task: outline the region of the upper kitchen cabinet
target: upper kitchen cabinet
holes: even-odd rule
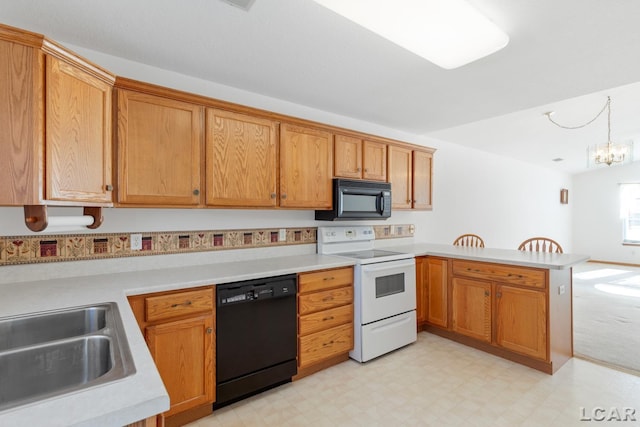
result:
[[[200,205],[201,197],[201,166],[203,159],[204,107],[198,105],[145,92],[130,90],[122,88],[118,79],[116,86],[118,95],[117,100],[117,171],[118,183],[117,202],[121,205],[137,205],[179,207],[194,207]]]
[[[278,128],[277,123],[267,119],[210,108],[207,110],[206,131],[206,204],[213,206],[244,207],[277,207],[277,144]]]
[[[415,150],[408,146],[389,145],[389,155],[388,159],[389,167],[389,177],[388,181],[392,184],[392,209],[401,209],[428,210],[432,209],[432,170],[433,150],[428,149],[420,150]]]
[[[410,209],[412,206],[412,178],[411,174],[412,166],[412,152],[409,148],[391,145],[389,148],[389,181],[392,185],[392,209]]]
[[[334,148],[334,176],[346,178],[385,181],[387,180],[387,145],[383,143],[360,139],[360,138],[342,135],[335,135]]]
[[[428,210],[432,209],[432,174],[433,152],[413,150],[412,177],[412,186],[413,192],[412,205],[413,209],[420,210]]]
[[[111,96],[114,76],[40,35],[0,25],[0,166],[0,205],[65,205],[112,206]]]
[[[332,205],[332,135],[329,131],[289,124],[282,124],[280,138],[280,206],[288,208],[317,209],[330,209]]]

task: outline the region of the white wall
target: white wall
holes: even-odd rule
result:
[[[546,235],[557,240],[569,251],[571,238],[570,225],[570,205],[559,205],[559,192],[561,188],[570,188],[570,178],[566,175],[521,162],[404,132],[275,99],[91,51],[66,44],[77,52],[119,75],[280,113],[436,148],[434,160],[434,212],[409,212],[395,211],[387,223],[394,224],[416,223],[416,240],[450,244],[457,235],[470,231],[483,236],[489,247],[515,248],[523,239],[537,235]],[[328,224],[313,220],[314,211],[182,209],[122,209],[105,209],[105,222],[96,232],[162,231],[245,228],[315,226]],[[0,236],[33,234],[24,226],[21,208],[0,207]],[[57,208],[51,210],[51,214],[73,214],[81,211],[76,208]]]
[[[640,246],[622,246],[622,222],[620,218],[619,183],[629,183],[640,182],[640,163],[636,162],[628,165],[604,167],[599,169],[575,175],[573,179],[573,195],[570,191],[569,203],[573,205],[572,227],[573,231],[573,243],[575,252],[589,254],[593,260],[640,264]]]

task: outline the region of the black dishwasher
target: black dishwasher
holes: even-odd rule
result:
[[[216,332],[216,402],[214,407],[220,407],[265,390],[290,381],[297,372],[296,356],[297,352],[297,343],[296,274],[217,285]]]

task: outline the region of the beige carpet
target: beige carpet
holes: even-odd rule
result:
[[[640,374],[640,268],[594,263],[585,263],[574,268],[573,282],[574,336],[574,355],[632,370]]]

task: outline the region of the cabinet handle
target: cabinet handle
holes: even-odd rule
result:
[[[324,318],[323,317],[322,321],[326,321],[333,320],[334,318],[334,316],[329,316]]]
[[[490,296],[490,291],[486,290],[484,292],[485,297],[486,296]]]
[[[175,308],[181,306],[188,306],[192,305],[192,301],[188,300],[183,303],[176,303],[171,305],[172,308]]]
[[[271,193],[270,195],[271,199],[275,199],[276,197],[276,193]]]
[[[336,278],[333,276],[329,276],[331,277],[327,277],[323,278],[324,281],[333,280]]]
[[[325,347],[333,344],[334,342],[333,340],[327,343],[323,343],[323,347]]]
[[[209,334],[211,334],[213,332],[212,327],[211,329],[210,327],[206,329],[206,333]]]
[[[200,194],[200,193],[199,189],[194,189],[193,191],[193,195],[197,195],[196,196]]]
[[[333,300],[333,296],[328,296],[322,299],[323,302],[331,301]]]
[[[501,292],[497,292],[496,295],[496,297],[500,298],[502,296]]]
[[[113,186],[109,184],[110,185],[106,185],[106,191],[113,191]]]
[[[286,193],[283,193],[281,196],[282,199],[286,199],[287,197]]]

